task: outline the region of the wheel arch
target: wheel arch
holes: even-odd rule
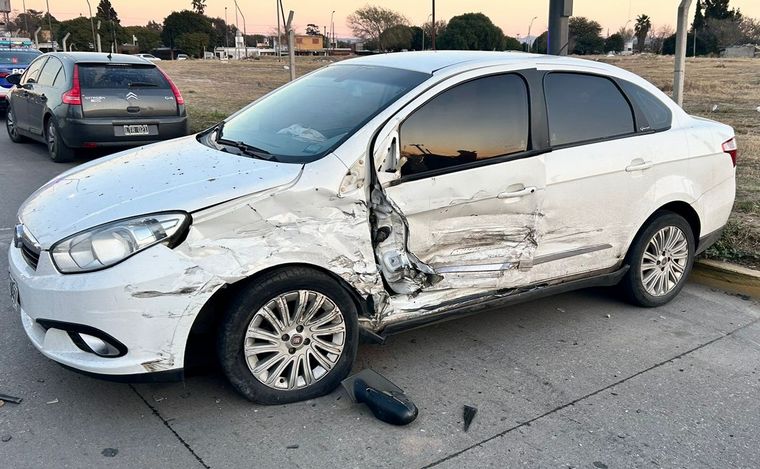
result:
[[[687,202],[680,200],[676,200],[664,204],[653,211],[640,226],[630,241],[626,253],[626,263],[628,263],[628,258],[631,248],[635,241],[651,222],[659,213],[664,211],[674,213],[683,217],[687,222],[691,228],[695,243],[699,243],[701,228],[701,223],[699,215],[695,209]],[[695,249],[698,247],[695,244]]]
[[[223,317],[222,311],[226,308],[229,302],[238,292],[259,280],[278,271],[296,268],[305,268],[327,275],[332,278],[348,292],[354,302],[360,317],[370,315],[372,310],[370,301],[362,297],[357,290],[344,279],[330,270],[316,264],[292,262],[269,267],[232,283],[227,284],[220,288],[207,300],[194,320],[189,332],[185,348],[185,367],[189,363],[198,362],[208,355],[203,353],[214,349],[213,342],[216,338],[216,333]]]

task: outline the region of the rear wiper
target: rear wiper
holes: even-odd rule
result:
[[[220,133],[218,133],[215,141],[219,144],[236,148],[237,150],[246,155],[270,161],[278,162],[276,156],[265,150],[248,144],[244,142],[231,140],[219,137]]]
[[[156,84],[148,82],[130,82],[127,87],[159,87]]]

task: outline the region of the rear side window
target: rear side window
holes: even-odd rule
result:
[[[665,130],[671,127],[672,119],[672,113],[665,103],[653,95],[642,88],[630,82],[621,81],[621,85],[629,97],[636,103],[646,119],[649,129],[654,130]]]
[[[155,66],[149,65],[125,64],[79,64],[79,77],[82,88],[89,89],[102,89],[151,88],[160,88],[169,89],[170,87],[160,71]]]
[[[61,62],[57,59],[53,57],[50,57],[43,68],[41,72],[37,81],[41,85],[48,86],[52,86],[54,82],[56,77],[60,71],[62,67]]]
[[[545,78],[544,83],[547,105],[551,146],[557,146],[620,136],[635,132],[634,116],[629,103],[617,87],[611,80],[602,77],[572,73],[550,73]]]
[[[501,75],[482,78],[464,83],[445,91],[429,101],[416,111],[401,125],[400,132],[401,156],[407,158],[401,169],[401,175],[418,174],[528,150],[529,126],[529,110],[527,86],[521,77],[514,75]]]

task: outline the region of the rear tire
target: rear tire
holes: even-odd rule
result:
[[[15,113],[9,105],[6,111],[6,129],[10,140],[15,143],[22,143],[28,141],[24,136],[20,135],[17,127],[16,122]]]
[[[50,117],[47,122],[46,127],[45,140],[47,144],[49,155],[53,162],[60,163],[70,162],[74,160],[75,156],[74,150],[66,145],[60,135],[59,128],[54,117]]]
[[[274,272],[241,289],[229,306],[219,330],[217,349],[221,365],[228,379],[238,392],[250,400],[262,404],[280,404],[310,399],[327,394],[336,388],[351,370],[357,352],[359,331],[356,305],[350,295],[335,279],[324,273],[308,268],[297,267]]]
[[[630,268],[620,285],[628,301],[641,307],[657,307],[670,302],[682,289],[693,265],[695,254],[695,238],[690,225],[683,217],[668,211],[660,211],[655,214],[649,223],[633,242],[627,257],[627,262]]]

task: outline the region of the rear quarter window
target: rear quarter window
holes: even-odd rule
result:
[[[646,118],[649,129],[654,130],[665,130],[670,128],[672,124],[672,113],[668,106],[655,96],[642,88],[630,82],[621,81],[621,86],[626,93],[636,104]]]
[[[157,67],[150,65],[144,65],[98,64],[79,64],[79,77],[82,88],[91,89],[114,89],[139,88],[141,87],[170,89],[169,85]]]

